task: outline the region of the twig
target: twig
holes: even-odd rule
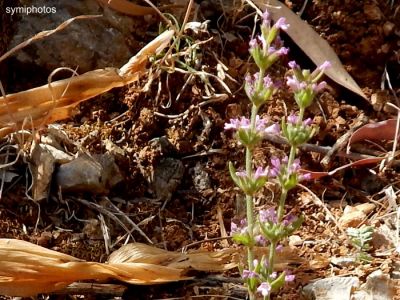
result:
[[[315,152],[323,154],[326,154],[333,148],[329,146],[320,146],[306,143],[298,147],[300,149],[307,152]],[[357,153],[351,152],[346,153],[346,152],[341,151],[336,153],[335,152],[335,156],[342,157],[354,160],[358,160],[370,158],[375,158],[374,156]],[[282,137],[277,135],[266,135],[264,139],[274,143],[283,144],[288,144],[285,138]]]
[[[72,199],[77,201],[89,207],[98,211],[103,214],[108,216],[109,217],[122,227],[125,231],[129,233],[130,237],[134,240],[133,235],[132,237],[131,231],[126,226],[116,215],[100,205],[88,201],[84,199],[74,197]],[[152,242],[144,233],[140,228],[136,227],[135,229],[150,243],[152,243]]]
[[[61,290],[53,292],[50,294],[61,295],[66,295],[70,294],[75,295],[106,295],[111,296],[118,297],[122,296],[127,289],[127,287],[123,285],[115,284],[110,284],[88,283],[74,283]]]
[[[336,153],[343,149],[346,145],[353,134],[356,130],[362,126],[367,123],[368,119],[364,116],[362,114],[355,123],[355,125],[350,128],[345,134],[341,136],[331,148],[325,156],[321,161],[320,164],[325,167],[328,167],[331,161],[332,157],[334,157]]]

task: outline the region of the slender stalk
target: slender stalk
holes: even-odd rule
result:
[[[246,207],[247,227],[249,236],[253,237],[254,233],[254,201],[253,196],[246,195]],[[248,177],[252,176],[253,168],[253,161],[252,163],[253,152],[250,147],[246,147],[246,154],[245,159],[246,173]],[[251,245],[247,247],[248,270],[253,271],[254,267],[253,263],[254,259],[253,246]],[[256,126],[256,117],[258,112],[258,108],[253,104],[251,114],[251,130],[254,131]],[[248,289],[249,299],[251,300],[255,299],[254,291]]]

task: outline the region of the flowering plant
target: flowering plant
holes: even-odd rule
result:
[[[286,30],[290,27],[282,17],[273,24],[267,11],[262,14],[261,34],[250,40],[250,53],[259,71],[253,75],[247,74],[245,78],[245,91],[252,105],[250,118],[243,117],[231,120],[225,124],[225,130],[234,130],[236,138],[241,145],[245,147],[245,170],[237,170],[231,161],[229,165],[230,174],[235,184],[242,190],[246,198],[246,218],[242,220],[238,224],[232,223],[231,232],[233,239],[236,243],[244,245],[247,249],[247,267],[240,266],[241,275],[247,285],[250,300],[255,298],[259,295],[266,299],[270,299],[271,293],[280,289],[287,282],[293,281],[295,277],[287,271],[278,274],[274,269],[274,259],[276,252],[282,249],[281,241],[290,235],[302,225],[303,217],[290,214],[285,215],[284,207],[288,192],[296,186],[300,181],[310,179],[310,174],[300,173],[300,161],[296,156],[297,148],[311,139],[318,131],[311,118],[304,120],[305,109],[311,105],[315,96],[327,85],[324,81],[319,82],[325,69],[330,66],[329,62],[325,62],[314,71],[302,70],[296,62],[292,61],[288,64],[293,74],[287,78],[286,83],[294,95],[295,100],[299,108],[298,114],[292,113],[281,121],[280,126],[260,117],[258,113],[261,107],[270,101],[278,86],[266,72],[280,57],[287,54],[289,49],[284,47],[279,35],[279,30]],[[252,160],[254,150],[267,134],[282,134],[290,146],[289,156],[281,158],[275,157],[271,158],[270,166],[265,167],[259,166],[255,167]],[[259,211],[256,215],[254,209],[254,199],[267,181],[274,181],[278,183],[281,189],[278,207]],[[269,254],[255,259],[253,249],[258,244],[264,246],[269,243]]]

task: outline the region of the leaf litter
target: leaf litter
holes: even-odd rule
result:
[[[145,257],[144,261],[157,263],[157,259],[167,254],[158,249],[163,246],[169,249],[177,250],[197,242],[202,250],[214,251],[226,248],[226,237],[222,237],[225,242],[219,242],[224,226],[229,233],[229,221],[241,211],[235,207],[230,185],[225,169],[227,160],[237,160],[242,153],[232,153],[231,138],[220,132],[227,115],[226,105],[239,103],[240,110],[247,111],[245,107],[221,85],[215,83],[213,75],[222,70],[216,66],[222,62],[228,69],[223,71],[240,83],[249,66],[246,62],[247,53],[240,54],[241,47],[247,48],[248,30],[242,26],[234,33],[240,38],[227,40],[228,49],[222,50],[219,43],[214,40],[204,44],[198,43],[202,61],[209,68],[174,73],[174,66],[166,66],[168,74],[148,69],[141,73],[142,79],[135,81],[124,93],[119,107],[110,102],[111,93],[80,104],[81,111],[66,123],[61,124],[69,139],[74,141],[74,145],[63,142],[66,152],[75,154],[79,148],[91,153],[104,153],[106,149],[104,141],[109,140],[124,152],[126,157],[115,156],[127,183],[110,193],[108,200],[96,195],[90,197],[90,202],[98,206],[84,206],[71,195],[64,194],[57,201],[52,192],[48,204],[38,204],[46,209],[46,215],[40,213],[27,197],[12,190],[3,194],[3,203],[8,204],[11,211],[15,210],[16,200],[31,211],[31,220],[27,217],[17,220],[9,212],[1,210],[0,230],[8,235],[14,229],[13,236],[56,249],[58,254],[45,252],[46,257],[64,255],[59,252],[73,254],[63,259],[77,263],[84,259],[97,270],[104,270],[101,276],[116,275],[119,280],[125,281],[114,269],[92,262],[104,260],[104,240],[97,241],[89,231],[82,237],[80,224],[100,214],[104,216],[103,221],[92,224],[106,223],[112,240],[111,248],[118,248],[123,242],[132,238],[145,241],[137,232],[132,232],[126,219],[120,217],[121,213],[139,225],[146,234],[158,248],[140,248],[156,256]],[[356,192],[366,175],[350,180],[353,169],[345,170],[344,166],[358,166],[383,177],[385,184],[397,190],[395,166],[380,172],[373,165],[383,157],[373,156],[348,162],[349,153],[339,152],[332,158],[330,175],[306,186],[320,199],[320,205],[315,206],[315,200],[311,200],[308,192],[298,191],[291,196],[290,209],[302,211],[306,216],[306,223],[303,229],[297,233],[297,241],[288,252],[294,254],[292,258],[285,252],[282,260],[284,269],[289,265],[293,266],[297,277],[295,284],[288,288],[286,299],[295,299],[301,294],[301,288],[313,279],[330,277],[332,273],[345,278],[353,276],[362,280],[376,269],[381,269],[388,275],[391,271],[391,265],[396,259],[396,253],[388,252],[368,265],[355,265],[348,267],[329,266],[331,255],[343,257],[354,252],[346,238],[336,227],[332,218],[339,220],[344,214],[346,203],[355,208],[364,201],[371,201],[379,208],[363,217],[362,222],[380,227],[379,218],[395,213],[397,204],[388,205],[381,193],[360,195]],[[159,205],[151,201],[152,195],[148,190],[146,174],[166,157],[179,158],[184,155],[185,175],[163,211],[159,211]],[[334,145],[334,141],[350,128],[355,115],[342,104],[348,99],[333,93],[333,102],[337,104],[338,112],[346,121],[341,125],[333,123],[338,119],[315,108],[316,117],[327,117],[322,123],[321,136],[310,149],[303,152],[303,159],[309,162],[308,169],[321,173],[319,147],[329,147]],[[211,201],[206,201],[210,194],[191,191],[190,171],[200,159],[203,163],[203,169],[211,180],[215,192]],[[263,161],[280,152],[284,144],[280,142],[267,142],[255,158]],[[283,117],[285,108],[279,98],[273,110],[264,113],[277,118]],[[151,146],[151,139],[158,136],[165,136],[170,144],[167,148]],[[209,50],[214,48],[232,54],[234,59],[223,57],[214,60]],[[260,197],[259,208],[268,207],[272,201],[270,190]],[[240,295],[239,290],[222,286],[216,290],[221,295]],[[212,97],[214,92],[225,93],[225,101],[205,102],[204,97]],[[252,9],[235,8],[233,12],[222,6],[222,12],[227,16],[242,12],[252,13]],[[131,259],[124,251],[136,250],[134,243],[119,249],[124,261]],[[372,112],[368,117],[379,122],[387,120],[388,116]],[[239,85],[225,79],[225,83],[235,96]],[[148,86],[147,95],[143,89],[143,83],[153,75],[158,79]],[[171,257],[187,267],[187,257],[179,261],[179,252],[172,252]],[[389,145],[376,140],[380,153],[390,150]],[[190,288],[184,289],[166,293],[172,296],[190,293]],[[153,103],[156,95],[164,104],[171,100],[169,107],[161,107]],[[211,293],[216,291],[198,285],[194,292]],[[32,229],[32,224],[39,220],[43,234]],[[186,81],[186,87],[178,98],[175,86],[182,87]],[[128,231],[120,229],[114,218],[120,219]],[[280,95],[286,102],[290,111],[290,95]],[[322,20],[325,16],[324,5],[312,7],[320,9]],[[236,273],[229,271],[226,275],[232,283]],[[215,29],[223,32],[228,24],[223,24]],[[138,170],[137,161],[145,168],[143,174]],[[206,32],[198,32],[196,38],[203,39]],[[377,283],[384,283],[387,279],[377,276]],[[111,210],[108,205],[109,201],[119,208]],[[46,130],[41,129],[40,136],[46,138]],[[160,295],[163,291],[161,286],[159,291],[147,291]],[[110,210],[114,216],[113,220],[104,210]],[[212,123],[211,129],[204,130],[208,123]],[[202,90],[206,85],[208,89],[206,96]],[[372,166],[361,159],[373,161]],[[99,133],[89,137],[89,133],[97,131]],[[44,282],[37,288],[49,286]],[[314,13],[305,8],[305,14]],[[169,279],[177,273],[168,273]],[[189,78],[190,73],[199,76]],[[361,109],[357,107],[354,112],[359,113]],[[321,97],[322,105],[327,98]],[[95,230],[100,230],[99,225],[95,225]],[[357,142],[365,141],[361,136]],[[393,229],[393,224],[388,223],[389,228]],[[371,295],[373,288],[366,291]],[[230,153],[229,158],[223,153]],[[389,279],[388,286],[393,285]]]

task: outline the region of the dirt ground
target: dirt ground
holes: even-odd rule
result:
[[[11,167],[18,175],[12,182],[4,184],[0,205],[0,237],[21,239],[86,260],[103,262],[108,258],[98,216],[103,213],[85,205],[79,198],[102,205],[110,201],[141,228],[154,245],[170,250],[193,249],[217,250],[228,247],[237,247],[228,239],[218,239],[224,230],[229,232],[232,219],[240,217],[243,211],[243,200],[230,178],[227,167],[228,161],[243,162],[243,149],[237,146],[232,135],[223,130],[224,124],[230,118],[249,114],[249,105],[242,87],[244,75],[255,67],[249,62],[248,43],[254,26],[251,6],[242,7],[239,2],[221,7],[220,1],[197,1],[199,21],[210,20],[207,31],[199,33],[188,32],[187,35],[198,41],[212,39],[199,47],[197,60],[191,66],[217,76],[222,64],[226,66],[224,82],[232,94],[214,77],[203,78],[180,73],[163,71],[146,92],[142,89],[150,77],[150,72],[132,87],[117,89],[83,103],[74,117],[59,123],[70,139],[77,142],[90,154],[101,154],[107,152],[104,141],[108,140],[123,150],[123,155],[114,156],[124,180],[104,195],[89,193],[61,193],[54,186],[47,200],[36,203],[29,199],[27,188],[31,182],[26,161],[20,160]],[[384,189],[391,185],[396,193],[399,187],[398,163],[380,172],[378,165],[344,170],[315,181],[308,182],[304,185],[324,202],[317,202],[306,189],[297,188],[289,194],[286,211],[305,214],[305,223],[295,235],[303,242],[294,247],[294,257],[287,266],[296,276],[295,282],[285,288],[275,299],[299,299],[302,287],[314,279],[333,276],[358,276],[362,282],[372,272],[379,269],[389,275],[393,270],[394,262],[400,258],[397,254],[376,255],[379,249],[372,249],[373,262],[363,265],[338,266],[330,263],[330,257],[350,255],[354,250],[343,231],[329,218],[327,208],[337,221],[343,214],[344,206],[375,202],[376,206],[364,222],[377,227],[381,224],[381,217],[389,212],[389,204],[384,197]],[[386,67],[394,93],[400,93],[400,6],[396,1],[316,0],[307,2],[301,17],[329,42],[350,74],[368,97],[378,94],[387,102],[394,99],[387,84],[381,89]],[[311,142],[316,145],[331,146],[354,125],[362,115],[371,122],[382,121],[395,117],[394,109],[375,110],[371,103],[328,80],[328,88],[306,114],[320,125],[320,132]],[[224,275],[225,281],[205,279],[207,274],[196,274],[201,280],[147,287],[130,286],[122,299],[176,299],[231,296],[244,299],[244,295],[237,282],[238,272],[230,271]],[[294,107],[294,101],[289,91],[279,91],[270,105],[264,107],[261,113],[277,121]],[[174,178],[176,184],[160,190],[151,181],[152,175],[158,174],[160,165],[169,168],[168,161],[182,162],[182,175]],[[287,62],[294,59],[304,68],[313,68],[312,63],[284,33],[282,37],[292,51],[271,71],[276,78],[285,75]],[[324,154],[303,151],[300,155],[305,168],[314,171],[332,170],[349,162],[347,158],[333,157],[327,166],[320,165]],[[255,161],[266,164],[272,156],[284,154],[288,147],[281,144],[265,141],[255,155]],[[122,244],[125,231],[116,221],[104,214],[110,235],[115,250]],[[268,185],[260,196],[256,205],[257,209],[271,207],[277,200],[272,198],[274,185]],[[366,144],[367,148],[386,152],[391,151],[392,143]],[[286,1],[287,5],[296,12],[302,9],[303,1]],[[149,243],[142,235],[133,230],[132,235],[137,242]],[[149,34],[135,37],[145,44],[154,37]],[[157,21],[147,27],[148,32],[157,32]],[[181,18],[181,12],[171,8],[171,13]],[[24,89],[23,82],[18,82],[19,89]],[[67,295],[52,298],[75,298]],[[167,169],[172,175],[180,171]],[[47,134],[44,127],[38,134]]]

